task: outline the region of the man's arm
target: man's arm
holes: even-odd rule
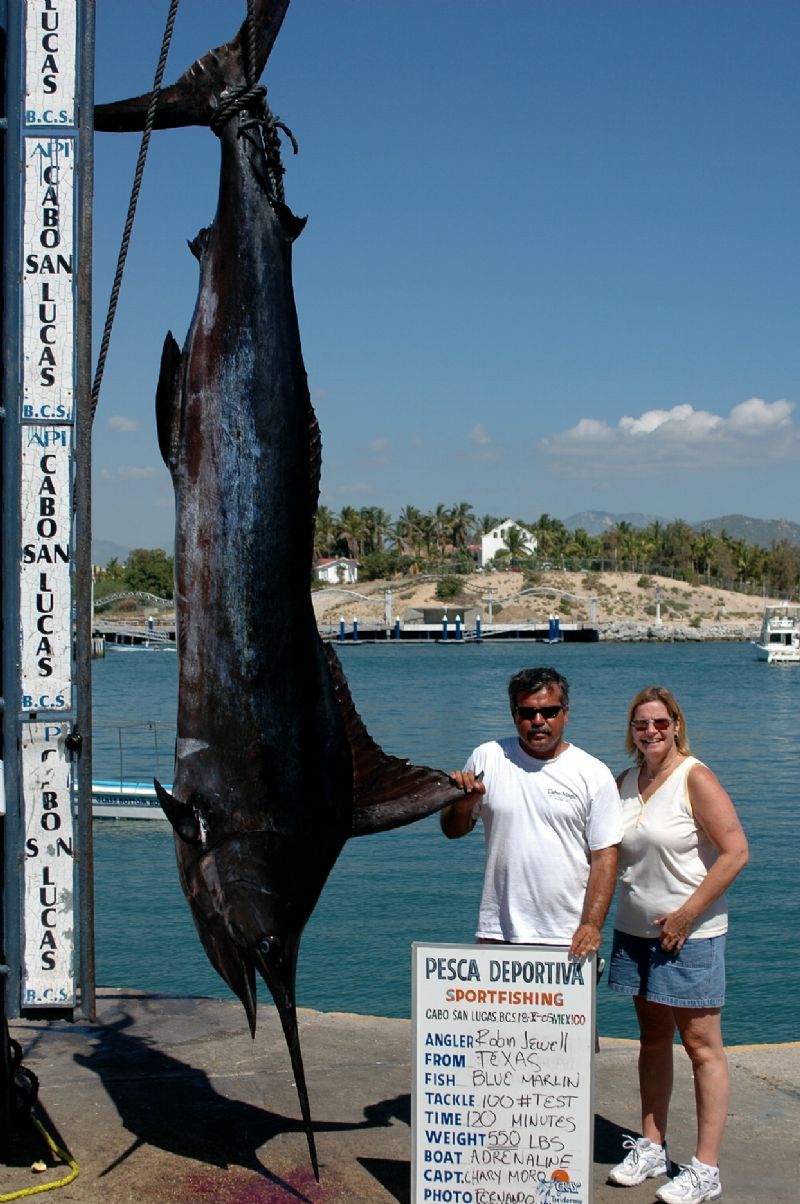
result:
[[[464,791],[464,798],[442,809],[440,813],[440,825],[443,832],[450,839],[462,837],[472,830],[478,818],[473,812],[476,804],[480,797],[485,794],[485,788],[482,782],[482,774],[476,775],[471,771],[454,771],[449,774],[450,780]]]
[[[586,889],[581,921],[574,934],[569,952],[577,958],[599,950],[601,942],[601,929],[607,914],[615,888],[617,872],[618,845],[590,851],[590,873]]]

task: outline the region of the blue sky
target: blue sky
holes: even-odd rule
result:
[[[407,503],[425,509],[469,500],[477,513],[534,519],[544,511],[563,518],[588,508],[700,520],[732,512],[800,521],[796,483],[800,444],[798,325],[800,170],[798,166],[800,4],[776,0],[293,0],[264,76],[273,112],[293,128],[300,156],[285,154],[287,201],[309,224],[295,246],[295,289],[311,392],[323,433],[322,502],[331,507],[380,505],[396,517]],[[130,546],[172,545],[173,491],[157,450],[153,404],[161,346],[168,328],[183,342],[196,298],[198,270],[185,242],[213,218],[218,180],[217,139],[206,129],[154,133],[95,428],[94,536]],[[168,0],[98,0],[96,94],[100,102],[149,90],[160,46]],[[99,341],[140,138],[136,135],[96,135],[94,321]],[[231,37],[244,15],[246,0],[182,0],[165,78],[172,82],[194,58]]]

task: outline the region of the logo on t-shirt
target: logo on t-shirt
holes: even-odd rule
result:
[[[573,802],[577,801],[577,795],[572,791],[548,786],[547,791],[548,796],[559,802]]]

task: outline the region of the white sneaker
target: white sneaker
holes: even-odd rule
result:
[[[713,1170],[700,1163],[693,1156],[691,1165],[682,1165],[678,1174],[674,1179],[660,1187],[656,1193],[656,1198],[664,1204],[701,1204],[701,1202],[715,1200],[721,1197],[722,1191],[718,1169]]]
[[[634,1186],[643,1182],[648,1178],[667,1174],[669,1165],[666,1146],[660,1146],[646,1138],[635,1138],[629,1135],[623,1139],[623,1148],[630,1150],[625,1158],[609,1172],[608,1181],[621,1186]]]

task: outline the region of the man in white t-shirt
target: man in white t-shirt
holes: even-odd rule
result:
[[[464,798],[441,811],[441,830],[451,839],[470,833],[479,818],[483,821],[486,845],[484,882],[476,937],[477,941],[564,945],[578,958],[597,951],[616,880],[617,849],[623,830],[619,795],[612,773],[603,763],[562,738],[569,712],[569,684],[554,668],[524,669],[511,678],[508,689],[516,736],[482,744],[473,751],[463,771],[455,771],[449,776],[464,792]]]

